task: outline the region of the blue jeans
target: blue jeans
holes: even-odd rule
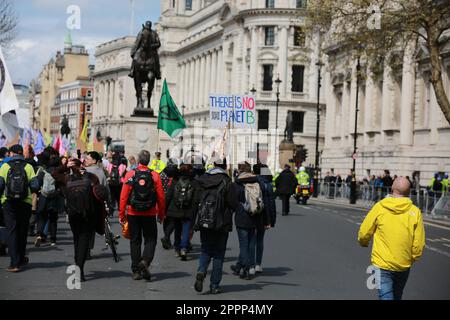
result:
[[[222,274],[223,264],[226,248],[228,237],[228,233],[217,232],[209,230],[202,229],[200,232],[201,246],[201,255],[200,255],[198,271],[199,272],[206,274],[211,259],[213,259],[213,267],[211,275],[210,284],[210,288],[214,289],[218,288],[222,278]]]
[[[263,228],[261,229],[257,229],[256,232],[256,261],[252,260],[252,265],[262,265],[262,261],[264,248],[264,243],[265,229]]]
[[[397,272],[380,269],[380,279],[379,300],[401,300],[404,288],[408,279],[409,274],[410,270],[402,272]]]
[[[174,218],[177,220],[175,224],[175,234],[174,247],[176,251],[185,250],[189,247],[190,234],[191,220],[178,218]]]
[[[237,233],[238,233],[240,253],[239,254],[238,266],[242,269],[247,270],[254,266],[255,259],[256,241],[256,228],[251,229],[247,229],[237,228]]]

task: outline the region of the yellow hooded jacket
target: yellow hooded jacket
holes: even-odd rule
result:
[[[358,240],[361,246],[367,247],[373,235],[374,238],[371,261],[373,265],[385,270],[394,271],[405,271],[409,269],[416,260],[422,255],[425,244],[425,234],[421,211],[415,206],[409,198],[398,198],[390,197],[384,199],[377,203],[367,215],[360,228],[358,235]]]

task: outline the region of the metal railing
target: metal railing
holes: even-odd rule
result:
[[[436,217],[450,217],[450,198],[448,192],[436,192],[423,188],[411,190],[409,197],[412,201],[423,213]],[[372,185],[359,184],[357,187],[357,203],[368,209],[391,193],[391,187],[376,187]],[[339,201],[349,201],[350,195],[350,184],[343,183],[329,183],[321,182],[319,185],[319,198],[324,199],[333,199]]]

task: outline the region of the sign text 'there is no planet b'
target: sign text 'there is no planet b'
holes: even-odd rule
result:
[[[231,128],[256,128],[257,115],[256,114],[256,103],[254,97],[243,95],[222,95],[214,94],[209,96],[210,112],[210,117],[211,127],[216,128],[226,128],[230,122]]]

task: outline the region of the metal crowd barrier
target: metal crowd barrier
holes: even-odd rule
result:
[[[434,192],[425,188],[421,188],[418,190],[411,190],[410,196],[409,196],[413,203],[425,214],[438,217],[442,216],[450,218],[450,193],[446,192]],[[376,187],[371,185],[357,184],[357,202],[368,209],[391,193],[391,187]],[[340,183],[319,182],[319,198],[331,200],[345,201],[350,199],[350,185],[344,182]]]

